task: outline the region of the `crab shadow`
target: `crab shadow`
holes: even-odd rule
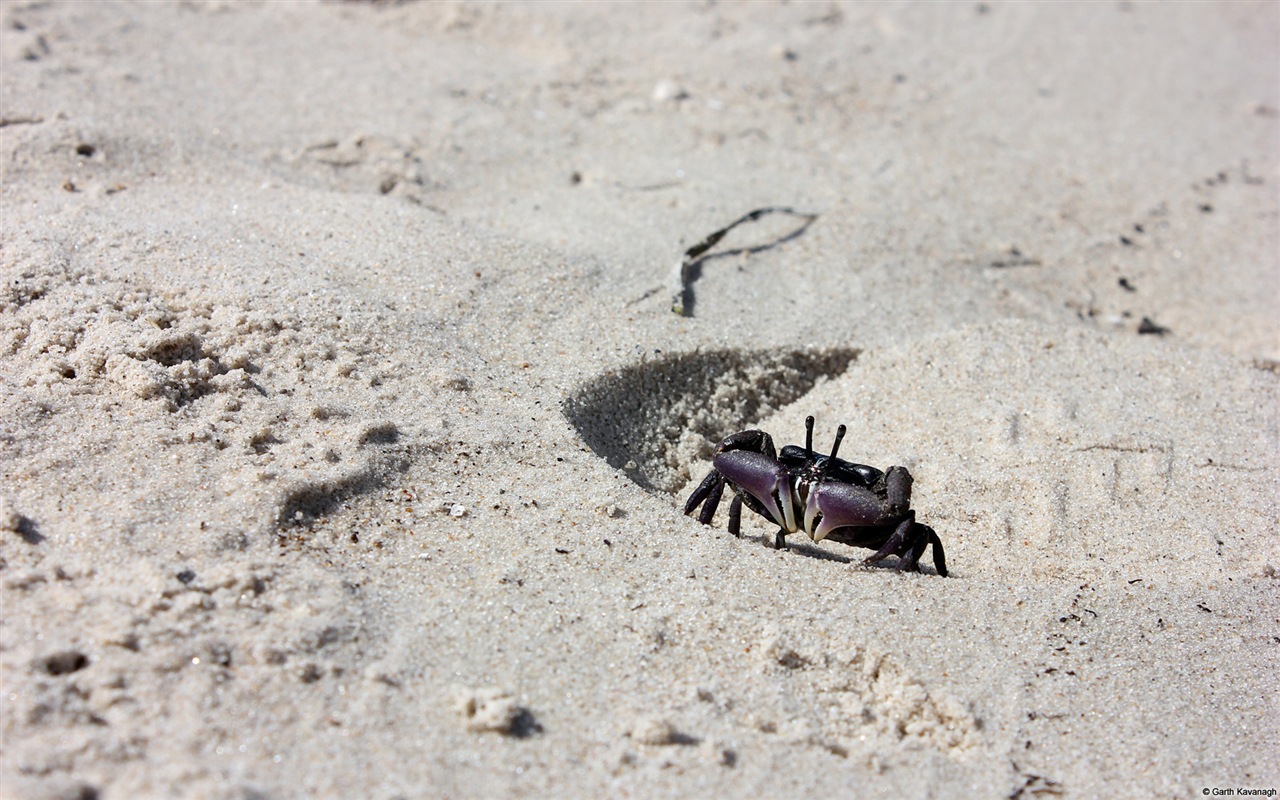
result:
[[[828,551],[815,544],[804,541],[787,542],[787,554],[842,564],[853,564],[861,570],[874,573],[883,572],[901,573],[898,569],[899,559],[893,556],[883,561],[869,564],[864,563],[864,556],[846,556]],[[765,549],[772,550],[770,543],[773,537],[771,533],[758,536],[744,533],[742,540],[757,544]],[[921,573],[927,575],[936,575],[936,569],[922,566]]]
[[[833,553],[806,541],[788,541],[785,552],[788,555],[794,555],[824,561],[846,564],[860,562],[861,559]],[[745,532],[741,538],[745,542],[751,542],[767,550],[774,551],[772,544],[773,534],[769,533],[757,536]]]
[[[647,491],[672,494],[690,479],[689,462],[708,458],[716,442],[808,394],[819,381],[846,372],[859,353],[853,348],[817,348],[813,349],[717,350],[668,355],[607,372],[576,390],[564,402],[561,411],[593,452]]]
[[[788,543],[787,549],[788,553],[818,560],[847,564],[859,562],[862,560],[835,554],[808,543]],[[762,544],[764,539],[762,536]]]
[[[852,564],[860,570],[872,573],[881,573],[886,572],[900,575],[913,573],[904,573],[898,566],[901,557],[889,557],[882,561],[871,563],[865,563],[864,556],[858,556],[848,557],[825,551],[814,545],[808,544],[788,544],[789,552],[805,557],[844,564]],[[937,576],[936,568],[921,566],[920,574],[931,576]]]

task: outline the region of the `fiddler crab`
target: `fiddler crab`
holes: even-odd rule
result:
[[[826,539],[876,551],[862,562],[868,565],[893,555],[898,555],[897,570],[919,570],[918,562],[931,543],[937,574],[948,575],[941,541],[933,529],[915,520],[915,513],[910,507],[913,478],[904,466],[892,466],[885,472],[867,465],[849,462],[835,457],[847,428],[839,424],[830,455],[816,454],[812,448],[814,416],[806,418],[806,446],[789,445],[776,452],[771,435],[761,430],[747,430],[730,435],[715,448],[713,469],[689,497],[683,509],[686,516],[701,505],[698,521],[709,526],[727,484],[735,495],[729,508],[728,532],[739,537],[742,505],[780,526],[773,541],[775,549],[785,549],[785,536],[802,530],[814,543]]]

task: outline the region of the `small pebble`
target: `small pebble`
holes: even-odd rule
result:
[[[477,689],[463,689],[458,693],[457,707],[468,729],[479,732],[496,732],[506,734],[511,734],[522,710],[510,692],[496,687],[486,687]]]
[[[636,721],[630,732],[631,738],[638,743],[648,745],[658,746],[672,744],[675,739],[675,730],[670,722],[664,719],[655,717],[643,717]]]
[[[678,84],[674,80],[665,79],[658,82],[653,89],[652,96],[653,100],[660,102],[676,101],[687,99],[690,95]]]
[[[20,531],[22,525],[23,517],[14,507],[7,497],[0,497],[0,530],[4,530],[14,532]]]

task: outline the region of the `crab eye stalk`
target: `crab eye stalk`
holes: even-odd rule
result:
[[[843,424],[838,426],[835,439],[829,458],[831,462],[835,461],[838,450],[847,430],[845,425]]]
[[[811,415],[806,418],[806,455],[809,460],[813,459],[812,443],[815,420],[814,416]]]

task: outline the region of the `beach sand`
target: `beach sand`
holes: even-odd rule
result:
[[[5,2],[0,8],[3,173],[0,294],[0,792],[5,798],[580,797],[1200,797],[1215,790],[1280,789],[1280,49],[1280,7],[1275,4],[566,4]],[[763,517],[745,513],[741,539],[680,513],[720,438],[750,427],[801,444],[807,414],[823,451],[844,422],[843,458],[914,473],[913,509],[943,540],[950,577],[861,563],[870,552],[793,535],[783,553]],[[738,226],[673,284],[683,252],[753,208],[797,208]]]

